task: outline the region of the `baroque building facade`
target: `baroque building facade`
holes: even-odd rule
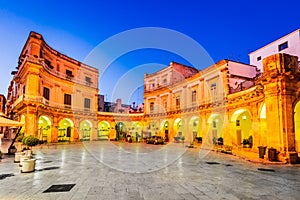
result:
[[[10,117],[15,118],[25,122],[25,126],[23,132],[27,135],[35,135],[41,140],[51,142],[55,142],[68,140],[72,141],[80,139],[89,139],[96,135],[95,130],[91,127],[97,127],[96,115],[97,111],[98,75],[98,70],[73,59],[55,50],[48,45],[39,33],[31,32],[20,55],[17,70],[12,73],[14,75],[8,90],[7,112]]]
[[[188,67],[172,62],[169,67],[150,75],[145,75],[145,91],[144,95],[145,109],[145,120],[151,131],[171,140],[176,137],[184,137],[184,141],[191,142],[197,137],[202,137],[204,147],[211,147],[217,138],[222,138],[224,145],[240,147],[244,139],[251,140],[253,152],[258,152],[258,147],[263,146],[270,148],[275,148],[278,153],[278,160],[296,162],[300,148],[300,119],[300,107],[298,102],[300,77],[297,57],[284,54],[276,54],[263,59],[263,74],[257,67],[227,60],[223,60],[201,71],[197,72],[192,68],[193,73],[186,74]],[[178,76],[182,78],[173,79]]]
[[[140,141],[147,136],[158,135],[165,137],[166,141],[172,142],[181,137],[186,143],[190,143],[201,136],[203,142],[202,147],[212,147],[217,139],[221,137],[225,145],[240,147],[243,140],[251,138],[252,144],[251,151],[257,152],[259,146],[273,147],[279,152],[278,159],[293,162],[298,159],[298,154],[300,150],[300,116],[299,89],[300,76],[297,57],[281,53],[262,58],[262,68],[229,60],[222,60],[207,68],[199,71],[195,68],[173,62],[167,67],[155,73],[144,75],[144,113],[112,113],[99,110],[98,99],[98,70],[60,53],[49,46],[40,34],[31,32],[20,54],[17,70],[13,72],[13,78],[8,90],[6,110],[8,116],[13,119],[26,122],[22,132],[26,135],[36,135],[39,139],[49,142],[112,139],[121,139],[129,135],[136,141]]]

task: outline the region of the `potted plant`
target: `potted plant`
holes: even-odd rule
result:
[[[249,148],[250,146],[249,139],[243,139],[242,143],[244,148]]]
[[[202,137],[196,137],[196,140],[199,142],[197,143],[202,143]]]
[[[220,136],[217,140],[217,144],[219,145],[223,145],[223,138],[221,137]]]
[[[34,136],[31,135],[26,137],[23,139],[25,145],[31,148],[32,151],[32,147],[38,145],[39,143],[39,139]]]
[[[34,136],[30,135],[23,138],[22,143],[28,147],[30,147],[31,149],[27,151],[27,155],[23,156],[21,156],[20,161],[20,168],[21,172],[31,172],[35,170],[35,162],[36,160],[32,158],[32,151],[32,147],[38,145],[39,141],[39,139]]]
[[[28,150],[30,151],[26,153],[31,155],[32,153],[32,147],[38,145],[39,143],[38,137],[37,139],[35,136],[29,135],[31,136],[27,136],[23,138],[22,143],[27,146],[27,150]],[[30,146],[30,150],[29,148]]]
[[[2,159],[2,155],[3,155],[2,151],[0,149],[0,161]]]

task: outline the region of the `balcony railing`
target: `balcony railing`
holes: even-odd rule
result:
[[[94,111],[91,109],[87,109],[83,107],[74,106],[70,105],[62,104],[56,102],[50,101],[46,99],[42,96],[24,95],[22,95],[14,102],[12,106],[13,108],[19,104],[24,101],[27,102],[39,104],[41,104],[54,108],[65,110],[69,110],[81,112],[95,112],[96,114],[96,110]]]
[[[217,106],[221,104],[222,106],[225,101],[226,101],[226,97],[223,95],[219,95],[213,98],[209,98],[203,99],[199,101],[188,104],[185,104],[178,107],[175,105],[172,107],[167,107],[167,109],[165,110],[160,109],[160,110],[157,109],[152,112],[147,113],[147,114],[154,115],[159,114],[157,115],[164,114],[170,112],[177,112],[179,111],[186,112],[186,110],[190,110],[194,109],[199,110],[201,106],[210,105],[213,107]]]
[[[23,67],[24,63],[29,62],[30,62],[42,65],[45,70],[50,74],[56,77],[66,80],[71,81],[75,83],[87,86],[94,88],[97,88],[97,86],[96,84],[91,82],[88,84],[86,84],[86,80],[83,80],[78,78],[74,78],[73,74],[72,76],[71,76],[67,74],[56,71],[52,66],[48,66],[43,58],[36,58],[28,54],[27,54],[21,64],[20,69]]]

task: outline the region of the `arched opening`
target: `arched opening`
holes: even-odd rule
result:
[[[248,145],[251,147],[252,147],[253,141],[251,130],[252,130],[252,120],[251,115],[249,111],[244,109],[240,109],[236,111],[235,111],[231,118],[231,124],[233,127],[233,128],[235,135],[236,140],[236,144],[239,145],[243,144],[244,145]]]
[[[161,129],[165,139],[165,142],[169,142],[169,122],[167,120],[163,120],[161,124]]]
[[[44,142],[51,142],[51,126],[52,124],[49,118],[45,116],[40,116],[38,120],[38,139]]]
[[[119,121],[116,125],[115,129],[116,131],[116,136],[117,140],[122,140],[124,138],[126,139],[127,132],[127,128],[125,124],[126,123],[120,122]]]
[[[157,122],[158,121],[151,121],[148,126],[147,128],[148,130],[146,134],[147,136],[145,137],[150,137],[154,135],[157,135],[159,130],[159,126]]]
[[[260,115],[260,133],[258,139],[257,137],[258,143],[258,145],[261,146],[266,146],[267,144],[267,132],[266,115],[266,105],[264,102],[261,107],[260,113],[259,117]]]
[[[69,118],[65,118],[61,120],[60,119],[58,130],[58,142],[70,141],[72,137],[73,139],[74,137],[74,125],[72,121],[73,120],[67,119]]]
[[[83,141],[89,141],[90,139],[90,138],[92,131],[92,124],[89,120],[85,120],[81,122],[80,125],[80,140]]]
[[[193,134],[192,135],[193,140],[199,140],[197,141],[201,140],[202,142],[202,135],[201,122],[199,117],[198,116],[194,116],[190,119],[189,124],[189,132]]]
[[[175,135],[174,139],[176,143],[177,142],[184,141],[185,137],[184,131],[182,130],[184,130],[183,123],[181,118],[177,118],[174,122],[173,128],[174,130]]]
[[[297,152],[299,152],[300,150],[300,100],[296,105],[294,109],[294,123],[295,139],[295,147]]]
[[[140,122],[134,122],[132,123],[131,132],[132,140],[135,142],[140,142],[142,139],[142,123]]]
[[[211,138],[212,143],[214,144],[218,143],[217,142],[221,144],[223,143],[222,130],[223,125],[223,121],[220,114],[212,113],[214,114],[211,114],[208,120],[208,135],[207,135],[210,140]]]
[[[110,129],[110,125],[109,122],[105,121],[102,121],[98,123],[98,140],[108,140],[109,136]]]

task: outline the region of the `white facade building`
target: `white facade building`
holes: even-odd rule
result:
[[[263,59],[271,55],[273,55],[277,53],[284,53],[296,56],[298,56],[298,61],[300,57],[300,29],[298,29],[284,36],[279,39],[272,42],[265,46],[254,51],[249,54],[250,60],[250,65],[252,65],[256,66],[262,71],[263,71],[262,67],[262,63]]]

